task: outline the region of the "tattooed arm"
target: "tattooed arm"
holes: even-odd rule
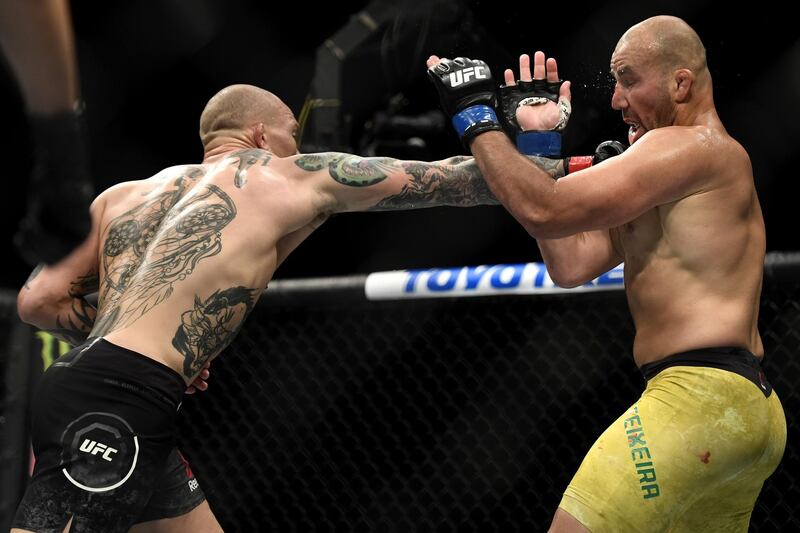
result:
[[[72,345],[79,344],[85,340],[92,328],[96,315],[96,310],[84,297],[98,290],[98,223],[102,210],[103,203],[99,198],[91,205],[92,229],[86,240],[69,255],[54,265],[40,265],[33,271],[18,295],[17,303],[18,313],[22,320],[52,334],[56,337]]]
[[[388,158],[367,158],[341,153],[322,153],[297,156],[293,163],[305,173],[313,173],[320,191],[328,197],[333,205],[332,211],[389,210],[399,210],[441,206],[453,206],[464,207],[497,204],[497,200],[486,185],[474,160],[467,157],[456,157],[437,162],[404,161]],[[563,176],[563,161],[541,158],[531,158],[555,178]]]
[[[320,182],[320,188],[332,198],[333,211],[380,210],[412,209],[445,205],[464,207],[499,203],[487,186],[473,158],[460,156],[437,162],[404,161],[387,158],[365,158],[341,153],[325,153],[298,156],[294,164],[304,171],[316,173]],[[623,260],[619,248],[611,238],[612,232],[607,229],[583,232],[558,239],[538,239],[538,244],[553,279],[562,286],[576,286],[597,276],[619,264]],[[555,180],[564,176],[562,159],[529,158]]]

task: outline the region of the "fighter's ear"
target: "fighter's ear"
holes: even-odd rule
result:
[[[255,146],[261,149],[267,149],[269,144],[269,140],[267,130],[265,125],[263,122],[259,122],[254,126],[252,131],[253,139],[252,139]]]
[[[684,103],[689,100],[694,79],[694,75],[690,69],[679,69],[673,72],[673,88],[674,100],[678,103]]]

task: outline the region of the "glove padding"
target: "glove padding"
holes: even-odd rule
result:
[[[595,150],[595,153],[593,157],[593,165],[596,165],[605,160],[623,153],[626,149],[624,144],[615,140],[608,140],[599,144]]]
[[[466,144],[475,136],[486,131],[502,129],[494,111],[497,105],[497,98],[491,72],[487,64],[481,60],[474,60],[463,57],[452,59],[441,59],[439,63],[428,70],[428,75],[438,92],[443,110],[451,119],[461,140]]]
[[[626,149],[625,145],[618,141],[612,140],[608,140],[599,144],[595,150],[594,156],[575,156],[564,158],[565,164],[564,163],[565,174],[570,174],[578,171],[598,164],[605,160],[623,153]]]
[[[560,117],[558,123],[549,131],[561,131],[565,128],[571,113],[571,104],[565,100],[559,100],[559,93],[563,80],[552,82],[545,80],[522,81],[518,80],[515,85],[502,85],[499,89],[499,95],[501,110],[501,119],[507,133],[513,138],[524,129],[519,125],[516,116],[517,110],[523,105],[540,105],[551,101],[559,105]]]

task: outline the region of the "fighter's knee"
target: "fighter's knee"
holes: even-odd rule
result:
[[[547,533],[591,533],[589,529],[584,526],[580,522],[565,511],[560,508],[557,509],[550,527]]]

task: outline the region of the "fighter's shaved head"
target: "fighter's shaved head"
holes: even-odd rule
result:
[[[672,16],[657,16],[645,20],[633,26],[622,36],[615,49],[620,50],[623,46],[633,50],[649,63],[662,69],[666,72],[684,68],[691,70],[697,77],[707,72],[706,53],[702,42],[696,32],[682,19]]]
[[[259,122],[269,125],[278,116],[285,106],[279,98],[268,91],[252,85],[239,84],[229,86],[221,90],[209,100],[200,117],[200,137],[205,147],[218,136],[243,130]]]

